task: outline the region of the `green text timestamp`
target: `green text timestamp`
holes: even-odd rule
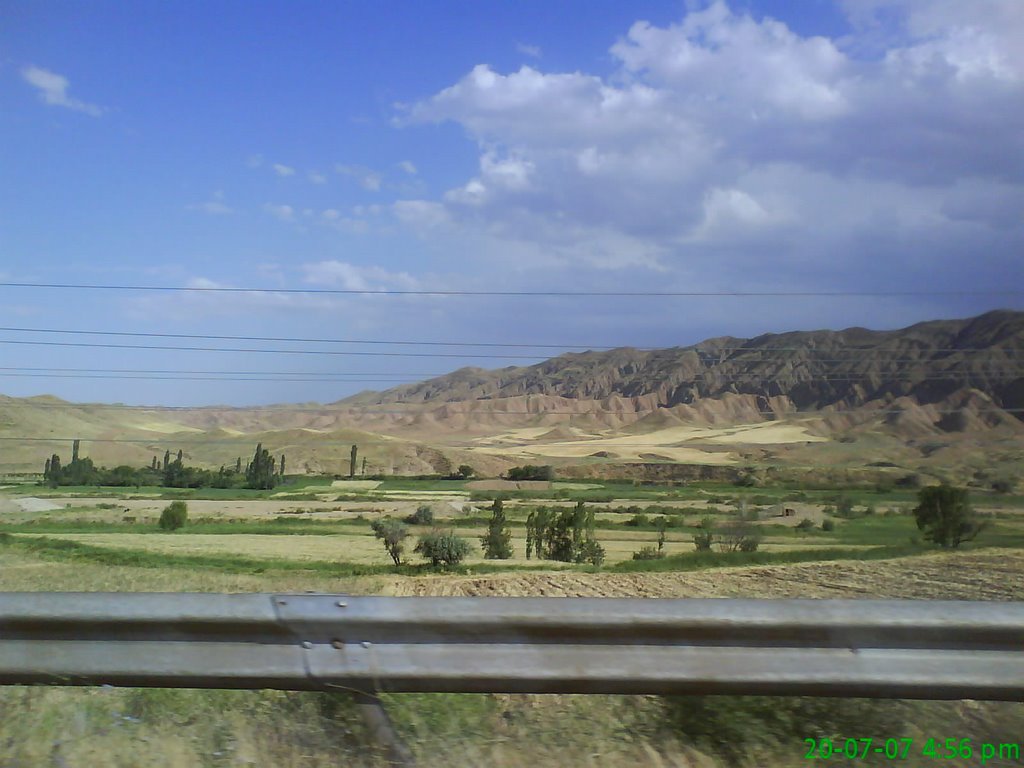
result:
[[[893,760],[902,760],[910,758],[929,758],[938,761],[979,760],[982,766],[991,760],[1021,760],[1021,745],[1016,743],[982,742],[975,744],[968,738],[959,738],[915,740],[910,738],[890,739],[864,738],[805,738],[804,743],[807,748],[804,758],[812,760],[860,760],[870,757],[882,757]]]

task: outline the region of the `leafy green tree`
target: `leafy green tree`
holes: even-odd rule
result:
[[[400,566],[404,548],[404,541],[409,535],[408,530],[402,522],[389,517],[371,521],[371,527],[376,538],[382,541],[389,555],[396,566]]]
[[[283,479],[285,475],[286,467],[286,457],[283,452],[280,457],[279,476]]]
[[[166,470],[170,463],[170,451],[166,449],[163,461],[163,469]]]
[[[919,505],[913,510],[918,529],[922,531],[925,539],[946,548],[957,548],[962,542],[974,539],[985,527],[985,523],[978,520],[970,505],[967,490],[943,484],[920,489],[918,496]]]
[[[476,473],[473,467],[469,465],[464,464],[459,466],[458,473],[463,479],[467,479],[471,477]]]
[[[433,567],[444,566],[452,566],[461,563],[472,550],[470,542],[451,531],[440,531],[436,530],[421,536],[414,550],[430,561]]]
[[[513,549],[511,541],[511,532],[503,508],[503,502],[499,499],[495,499],[492,504],[491,511],[491,517],[488,523],[487,533],[480,537],[485,559],[510,559],[513,555]]]
[[[260,442],[256,448],[253,459],[246,472],[246,487],[253,489],[268,490],[273,488],[276,483],[275,463],[268,450],[263,448]]]
[[[358,450],[357,445],[353,445],[350,452],[350,478],[354,477],[356,473],[357,459]]]
[[[187,504],[183,501],[177,500],[170,503],[162,512],[159,521],[159,526],[162,530],[169,531],[177,530],[183,527],[187,522]]]

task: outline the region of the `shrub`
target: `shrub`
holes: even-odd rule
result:
[[[605,550],[594,538],[588,538],[582,542],[577,562],[585,562],[598,567],[602,565],[605,559]]]
[[[410,525],[432,525],[434,522],[434,516],[432,508],[428,505],[420,505],[415,512],[405,518],[405,522]]]
[[[631,558],[634,560],[655,560],[665,558],[665,553],[652,546],[648,545],[633,553]]]
[[[804,517],[796,526],[797,530],[805,531],[814,528],[814,523],[809,519]]]
[[[162,512],[158,524],[161,529],[167,531],[173,531],[182,528],[187,522],[187,507],[185,501],[172,501]]]
[[[464,558],[469,555],[472,549],[470,542],[451,531],[440,531],[436,530],[421,536],[414,550],[430,561],[433,567],[444,566],[452,566],[461,563]]]
[[[835,524],[833,520],[829,519],[824,519],[821,524],[821,528],[823,531],[830,532],[835,529]]]
[[[632,518],[624,523],[628,526],[637,527],[646,527],[651,524],[649,517],[645,514],[635,514]]]
[[[694,534],[693,539],[696,551],[700,552],[711,551],[712,544],[714,539],[714,532],[715,522],[713,518],[706,516],[700,522],[697,527],[698,532]]]

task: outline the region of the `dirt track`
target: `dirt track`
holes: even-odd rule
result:
[[[443,576],[395,580],[383,589],[384,594],[405,595],[642,597],[863,598],[950,599],[1003,601],[1024,600],[1024,552],[994,549],[971,553],[940,554],[895,560],[867,562],[849,561],[709,570],[691,573],[592,574],[568,572],[489,574],[485,576]]]

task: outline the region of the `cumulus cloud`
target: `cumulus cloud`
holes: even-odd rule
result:
[[[311,183],[321,185],[326,184],[327,180],[326,176],[318,172],[314,171],[310,171],[307,175],[307,178]]]
[[[69,96],[68,92],[70,84],[67,78],[54,72],[35,66],[28,66],[21,70],[22,78],[29,84],[37,89],[40,100],[49,105],[60,106],[96,117],[100,116],[104,111],[103,107],[76,99]]]
[[[930,282],[960,281],[963,243],[993,250],[970,274],[997,285],[1012,253],[1024,247],[1024,226],[1018,206],[1024,182],[1024,22],[1017,0],[847,0],[853,32],[841,39],[801,35],[774,18],[756,18],[719,0],[687,12],[678,22],[662,26],[639,20],[609,47],[616,67],[608,77],[584,72],[545,72],[534,65],[503,73],[481,63],[452,85],[402,110],[401,124],[454,121],[480,146],[478,172],[437,198],[399,201],[392,210],[398,219],[418,229],[443,225],[506,259],[510,243],[527,253],[547,252],[554,262],[602,269],[643,268],[687,285],[698,273],[726,280],[771,280],[784,285],[811,280],[826,289],[854,274],[865,286],[887,273]]]
[[[397,164],[400,169],[406,173],[410,175],[416,175],[418,172],[418,170],[414,163],[408,160],[404,160]]]
[[[275,162],[272,167],[274,171],[278,176],[285,177],[289,177],[295,175],[295,169],[289,166]]]

